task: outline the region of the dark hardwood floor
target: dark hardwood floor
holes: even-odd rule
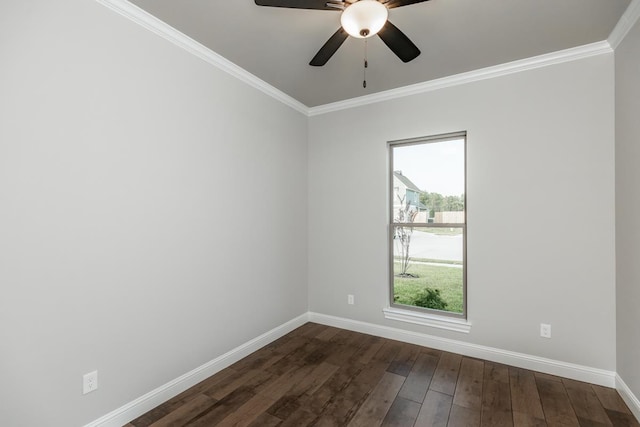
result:
[[[598,386],[377,337],[310,323],[303,326],[193,387],[133,421],[125,427],[162,426],[361,426],[593,426],[640,426],[615,390]]]

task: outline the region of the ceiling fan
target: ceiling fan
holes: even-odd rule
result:
[[[310,62],[310,66],[324,66],[327,62],[343,43],[349,35],[358,38],[367,38],[377,34],[388,47],[405,63],[414,59],[420,54],[420,50],[407,36],[388,20],[388,9],[419,3],[429,0],[255,0],[256,5],[262,6],[337,11],[341,11],[341,26],[320,49]]]

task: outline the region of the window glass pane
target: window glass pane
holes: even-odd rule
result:
[[[465,242],[466,224],[465,201],[465,136],[455,139],[446,137],[441,140],[431,139],[417,143],[413,142],[392,144],[391,210],[392,278],[392,303],[418,309],[436,310],[454,315],[465,315],[465,293],[466,289],[465,266]]]
[[[393,146],[393,221],[397,223],[402,222],[435,223],[464,223],[465,197],[465,155],[464,138],[450,141],[430,142],[419,144]]]
[[[393,303],[459,313],[463,313],[463,291],[464,287],[463,274],[464,231],[462,227],[445,228],[396,226],[394,227],[393,244]]]

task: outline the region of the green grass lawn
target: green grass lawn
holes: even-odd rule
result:
[[[447,306],[446,311],[462,313],[463,309],[463,272],[462,268],[451,267],[446,265],[440,266],[418,264],[412,263],[407,272],[419,276],[415,278],[410,277],[404,278],[398,277],[394,277],[394,296],[395,302],[399,304],[414,305],[415,296],[419,293],[426,287],[440,290],[440,294],[443,300],[447,302]],[[394,263],[396,274],[399,267],[399,263]]]

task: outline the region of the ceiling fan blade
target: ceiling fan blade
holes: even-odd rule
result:
[[[308,65],[315,66],[324,66],[327,62],[344,42],[348,36],[348,33],[341,27],[335,32],[321,48],[313,58]]]
[[[255,0],[255,4],[259,6],[280,7],[286,8],[303,9],[328,10],[339,11],[342,9],[330,6],[327,4],[332,4],[339,5],[343,3],[341,0]]]
[[[421,53],[417,46],[403,33],[389,21],[387,21],[383,28],[378,33],[378,35],[387,46],[405,63],[415,59]]]
[[[429,0],[388,0],[386,1],[380,1],[389,9],[395,8],[398,7],[405,6],[417,3],[428,1]]]

